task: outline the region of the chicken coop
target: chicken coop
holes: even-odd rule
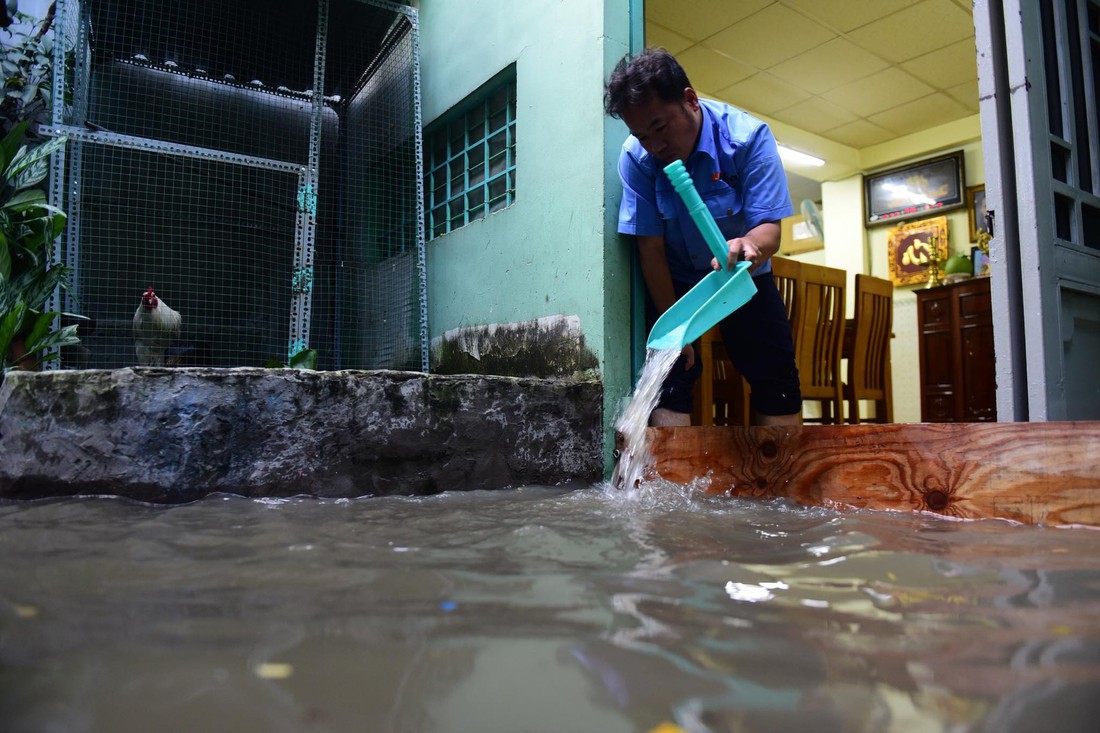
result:
[[[71,289],[58,295],[60,308],[89,318],[80,328],[81,345],[62,351],[62,368],[115,368],[141,363],[171,366],[261,366],[273,359],[282,363],[304,348],[317,351],[319,369],[427,369],[427,353],[417,16],[407,5],[371,0],[60,0],[56,5],[52,134],[68,137],[51,166],[51,199],[69,215],[55,255],[71,267]],[[151,345],[135,328],[135,317],[150,286],[161,305],[180,313],[179,326]]]

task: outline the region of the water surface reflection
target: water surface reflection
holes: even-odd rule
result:
[[[156,507],[103,498],[0,506],[0,716],[9,731],[314,731],[648,731],[667,721],[689,731],[1092,731],[1100,710],[1100,532],[947,521],[937,517],[831,511],[708,497],[675,487],[651,485],[631,494],[598,487],[575,492],[535,486],[509,492],[454,492],[435,497],[262,501],[217,496],[186,506]]]

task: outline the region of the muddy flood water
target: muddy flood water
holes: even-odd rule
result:
[[[251,500],[221,495],[183,506],[150,506],[106,497],[0,505],[0,731],[158,731],[544,731],[556,733],[659,731],[1097,731],[1100,719],[1100,531],[1017,526],[997,521],[961,522],[904,514],[836,511],[709,497],[669,485],[648,484],[636,491],[532,487],[500,492],[453,492],[429,498]]]

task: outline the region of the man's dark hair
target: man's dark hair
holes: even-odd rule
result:
[[[661,48],[648,48],[633,58],[624,56],[615,67],[606,85],[604,99],[606,114],[619,119],[627,108],[645,102],[652,96],[666,102],[677,102],[683,99],[684,89],[691,86],[684,69],[670,53]]]

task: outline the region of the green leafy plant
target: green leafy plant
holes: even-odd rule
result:
[[[317,366],[317,351],[314,349],[304,349],[295,353],[290,359],[287,364],[276,359],[269,359],[265,364],[265,368],[290,368],[306,370],[316,370]]]
[[[58,357],[47,352],[54,348],[79,343],[76,324],[51,331],[54,320],[61,314],[56,311],[41,311],[42,306],[56,288],[66,289],[68,270],[62,263],[50,263],[49,247],[66,222],[66,213],[47,202],[46,193],[37,186],[47,175],[49,155],[66,143],[64,138],[56,138],[34,148],[22,144],[28,121],[16,125],[0,142],[0,169],[3,173],[0,183],[0,356],[4,373],[13,368],[24,368]]]
[[[51,4],[44,18],[40,20],[21,12],[12,13],[15,25],[0,31],[0,37],[6,36],[0,44],[0,73],[3,77],[3,97],[0,101],[0,117],[4,121],[3,129],[5,133],[20,122],[27,121],[33,124],[41,124],[49,121],[51,107],[54,34],[49,33],[55,18],[55,4]]]

